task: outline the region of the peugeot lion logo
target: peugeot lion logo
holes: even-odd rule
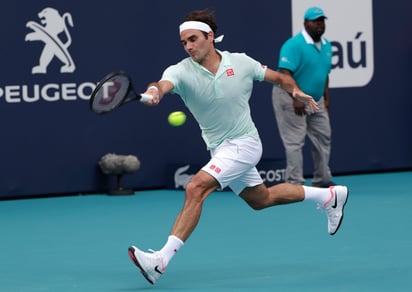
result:
[[[73,28],[73,21],[70,13],[64,13],[62,17],[56,9],[48,7],[39,12],[38,14],[41,24],[34,21],[27,22],[26,27],[30,28],[33,32],[28,33],[25,38],[25,41],[41,41],[45,44],[40,56],[39,65],[32,67],[32,74],[43,74],[47,73],[47,67],[54,57],[57,57],[63,64],[60,70],[61,73],[71,73],[75,71],[75,65],[68,51],[68,48],[71,44],[72,40],[66,24],[68,23]],[[59,37],[60,33],[64,33],[66,42],[64,43]]]

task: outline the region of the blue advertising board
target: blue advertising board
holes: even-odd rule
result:
[[[137,156],[141,163],[140,171],[125,176],[123,184],[136,189],[163,188],[170,179],[164,169],[174,163],[193,163],[201,165],[207,161],[209,156],[201,137],[199,127],[178,96],[169,94],[158,107],[146,107],[139,104],[129,104],[108,115],[96,116],[89,109],[89,96],[101,77],[114,70],[125,70],[131,75],[136,90],[143,92],[149,82],[158,80],[166,67],[177,62],[186,56],[179,39],[178,26],[188,11],[207,7],[214,10],[219,26],[218,33],[225,35],[224,41],[216,46],[221,50],[246,53],[275,70],[281,44],[299,28],[299,19],[311,1],[263,1],[253,2],[240,0],[180,2],[161,0],[144,1],[122,0],[115,2],[103,0],[97,3],[64,0],[58,1],[39,1],[18,0],[1,2],[0,6],[3,12],[0,28],[2,37],[0,52],[0,115],[2,130],[0,177],[0,198],[6,198],[101,192],[114,185],[115,181],[101,173],[97,163],[106,153],[129,154]],[[334,53],[331,116],[333,135],[331,169],[334,174],[412,169],[411,99],[408,95],[412,90],[409,80],[412,46],[410,35],[412,20],[409,16],[412,4],[401,0],[373,2],[369,0],[361,4],[355,1],[333,1],[336,5],[325,4],[325,11],[329,14],[326,35],[333,43]],[[263,159],[276,161],[284,159],[284,151],[278,132],[271,101],[271,84],[256,83],[251,100],[252,113],[264,145]],[[168,113],[180,109],[188,115],[187,121],[182,127],[171,127],[167,122]],[[340,19],[341,10],[352,8],[358,4],[359,15]],[[310,175],[312,171],[309,144],[305,148],[305,174]],[[387,14],[397,17],[388,27]],[[351,32],[346,36],[344,25]]]

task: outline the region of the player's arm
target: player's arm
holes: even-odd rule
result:
[[[174,85],[170,81],[164,80],[162,80],[158,82],[153,82],[149,84],[145,92],[145,94],[149,94],[153,96],[153,100],[150,101],[145,103],[147,105],[157,105],[163,97],[173,89]]]
[[[309,107],[312,112],[315,110],[319,109],[317,104],[310,95],[308,95],[302,91],[301,91],[296,82],[290,75],[278,72],[271,69],[267,67],[265,74],[264,80],[268,82],[280,84],[281,87],[291,94],[293,98],[297,98],[306,102],[307,102]]]
[[[293,98],[292,95],[290,95],[291,99],[293,99],[293,105],[295,113],[300,116],[305,115],[306,111],[306,105],[307,103],[296,98]],[[287,69],[281,68],[279,68],[279,72],[290,76],[293,78],[292,72]]]
[[[306,98],[310,97],[310,96],[302,92],[293,78],[288,74],[283,73],[275,71],[271,69],[267,68],[265,74],[265,81],[273,83],[278,83],[285,90],[290,93],[294,97],[302,97]]]

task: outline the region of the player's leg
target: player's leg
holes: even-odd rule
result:
[[[184,206],[176,219],[173,227],[171,231],[171,234],[179,238],[183,241],[186,241],[195,228],[199,220],[201,213],[203,202],[210,193],[219,188],[219,184],[213,176],[201,169],[197,174],[194,175],[186,186]]]
[[[268,188],[263,184],[251,187],[246,187],[239,195],[250,207],[256,210],[260,210],[266,208],[277,205],[294,203],[304,200],[304,191],[301,186],[287,183],[282,183]]]
[[[248,164],[239,163],[240,168],[234,167],[239,157],[239,145],[240,141],[233,140],[222,143],[218,148],[211,150],[212,158],[196,175],[195,174],[186,186],[184,206],[176,219],[170,234],[166,243],[162,249],[151,254],[140,251],[137,247],[133,246],[129,247],[129,254],[134,263],[139,267],[143,275],[150,283],[154,284],[164,271],[169,262],[193,231],[198,223],[200,216],[203,202],[210,193],[218,188],[224,188],[232,180],[245,171],[242,168],[251,168],[260,159],[260,153],[255,149],[262,149],[259,139],[251,146],[253,159],[252,166],[248,166]]]
[[[282,204],[288,204],[307,200],[316,202],[318,205],[326,211],[328,222],[328,232],[332,235],[337,232],[341,224],[343,217],[343,212],[348,196],[348,189],[344,186],[335,186],[328,188],[320,188],[303,186],[286,183],[282,183],[268,188],[263,184],[245,188],[239,195],[251,207],[256,210],[260,210],[269,207]]]
[[[243,199],[254,209],[258,210],[277,205],[294,203],[305,200],[309,200],[319,204],[324,204],[330,200],[331,194],[329,189],[325,188],[319,188],[303,186],[286,183],[282,183],[269,187],[267,187],[263,184],[251,187],[247,187],[238,195]]]
[[[167,266],[172,258],[183,245],[195,228],[200,218],[203,202],[210,193],[217,189],[219,185],[215,179],[211,175],[202,170],[195,174],[186,186],[184,206],[176,219],[170,234],[166,243],[161,250],[150,253],[143,252],[134,246],[129,247],[129,255],[132,260],[140,270],[143,276],[152,284],[164,273]]]

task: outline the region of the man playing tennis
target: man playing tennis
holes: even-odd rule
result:
[[[150,253],[143,252],[133,245],[128,248],[129,255],[146,279],[152,284],[164,273],[168,263],[189,237],[199,221],[204,200],[214,191],[228,186],[253,209],[258,210],[277,205],[309,200],[317,203],[325,209],[328,221],[328,232],[332,235],[336,233],[342,221],[344,207],[348,197],[348,189],[344,186],[335,186],[328,188],[317,188],[284,183],[267,188],[264,184],[255,166],[261,158],[262,146],[257,129],[252,121],[248,102],[251,95],[254,81],[265,81],[279,84],[295,98],[304,101],[311,111],[317,110],[317,104],[311,97],[302,92],[292,78],[270,69],[244,54],[219,51],[215,47],[215,35],[217,28],[212,11],[204,10],[190,12],[180,26],[180,40],[189,57],[165,70],[160,81],[151,83],[146,92],[154,97],[152,101],[147,102],[148,105],[157,105],[165,94],[172,93],[180,95],[185,104],[198,122],[202,132],[202,136],[211,154],[211,159],[199,172],[194,175],[186,187],[185,200],[183,208],[177,217],[166,243],[161,250]]]

